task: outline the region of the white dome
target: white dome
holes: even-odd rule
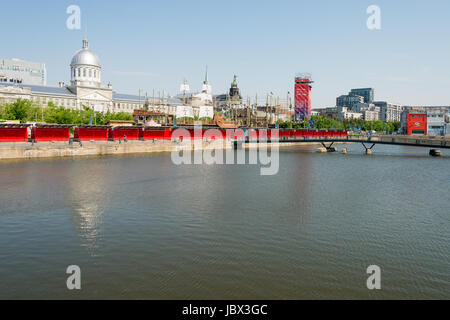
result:
[[[71,61],[70,67],[71,71],[71,82],[72,86],[101,87],[101,67],[99,59],[94,53],[89,50],[89,44],[87,40],[83,40],[83,44],[82,49],[76,52]]]
[[[78,51],[77,51],[73,57],[71,62],[71,66],[80,65],[89,65],[93,66],[100,67],[100,62],[98,57],[88,49],[82,49]]]
[[[99,58],[91,51],[89,49],[87,40],[83,40],[83,48],[75,53],[71,61],[71,66],[84,65],[94,66],[97,67],[101,67]]]

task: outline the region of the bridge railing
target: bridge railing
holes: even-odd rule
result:
[[[279,137],[278,141],[282,142],[319,141],[338,141],[343,142],[347,141],[350,143],[361,142],[389,144],[420,146],[442,147],[449,148],[450,146],[450,138],[442,137],[437,138],[433,137],[417,137],[398,135],[393,136],[391,135],[387,136],[379,135],[350,135],[348,136],[310,136],[288,137]],[[251,140],[247,137],[244,141],[249,142],[273,142],[270,136],[264,140],[260,138],[256,140]]]

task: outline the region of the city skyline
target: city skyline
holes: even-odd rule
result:
[[[181,83],[185,77],[193,90],[200,90],[207,64],[214,95],[227,92],[234,74],[238,75],[239,86],[244,97],[264,96],[268,92],[285,99],[287,91],[293,92],[294,76],[298,71],[311,72],[315,82],[312,91],[312,108],[335,105],[336,97],[346,93],[350,88],[375,87],[375,99],[408,105],[448,105],[450,100],[447,88],[450,84],[448,73],[450,63],[445,54],[450,48],[449,44],[435,39],[443,39],[450,25],[445,19],[445,13],[450,6],[445,1],[436,1],[433,8],[422,4],[403,4],[378,1],[381,12],[381,30],[370,30],[366,27],[368,0],[338,4],[324,0],[320,4],[286,1],[282,5],[265,2],[239,4],[231,0],[225,5],[199,1],[188,3],[177,1],[149,4],[135,0],[129,5],[114,3],[91,4],[85,1],[61,1],[56,4],[44,1],[38,3],[26,2],[29,10],[23,14],[20,27],[12,29],[3,39],[2,58],[13,58],[46,63],[48,75],[48,85],[57,86],[59,81],[69,82],[70,76],[69,61],[86,33],[93,51],[99,56],[103,69],[103,86],[110,81],[117,92],[136,94],[139,89],[151,95],[152,91],[164,90],[172,95],[177,94]],[[66,27],[67,7],[74,4],[81,8],[81,30],[70,30]],[[6,25],[14,24],[12,13],[19,9],[19,4],[7,3],[4,7]],[[32,28],[37,13],[41,22],[37,28]]]

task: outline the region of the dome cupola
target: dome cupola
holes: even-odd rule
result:
[[[82,43],[82,49],[78,50],[74,55],[71,61],[70,68],[71,66],[71,82],[72,86],[76,86],[101,87],[101,67],[99,59],[89,48],[89,42],[85,39]]]

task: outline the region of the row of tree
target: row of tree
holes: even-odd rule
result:
[[[398,130],[401,125],[400,121],[386,122],[378,120],[370,121],[366,121],[362,119],[351,119],[343,120],[328,118],[321,116],[312,116],[310,120],[294,123],[290,121],[282,122],[281,120],[278,124],[280,128],[303,128],[326,129],[351,129],[355,130],[368,131],[373,130],[381,132],[393,132]]]
[[[18,99],[16,102],[0,106],[0,119],[11,120],[19,120],[22,122],[42,122],[58,124],[72,124],[76,125],[87,124],[105,125],[109,120],[132,120],[132,115],[124,112],[117,113],[105,112],[107,113],[98,112],[94,112],[91,108],[84,106],[82,110],[73,110],[58,106],[50,102],[46,108],[36,106],[29,100]],[[288,121],[284,122],[280,121],[278,124],[280,128],[305,128],[328,129],[350,129],[366,131],[373,130],[381,132],[385,131],[390,132],[397,131],[400,127],[400,121],[390,122],[384,122],[379,120],[371,121],[366,121],[362,119],[355,119],[343,120],[327,118],[322,116],[312,116],[311,120],[295,123]]]
[[[76,125],[87,124],[92,124],[103,125],[107,123],[111,120],[132,120],[133,118],[131,114],[123,112],[117,113],[105,112],[107,113],[98,112],[94,112],[91,108],[84,106],[82,110],[73,110],[54,105],[52,102],[49,102],[48,107],[44,108],[36,106],[29,100],[18,99],[16,102],[0,106],[0,119],[11,120],[19,120],[22,122],[43,122],[55,124],[72,124]]]

